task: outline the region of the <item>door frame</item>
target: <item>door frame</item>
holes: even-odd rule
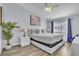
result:
[[[1,9],[1,20],[0,20],[0,29],[1,29],[1,26],[2,26],[2,6],[0,6]],[[1,44],[0,55],[1,55],[2,51],[3,48],[2,48],[2,41],[0,43]],[[1,30],[0,30],[0,37],[1,37]],[[1,39],[1,40],[3,40]]]

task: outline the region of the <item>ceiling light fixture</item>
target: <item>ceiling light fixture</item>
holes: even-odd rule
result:
[[[44,11],[49,12],[53,11],[52,10],[52,8],[50,4],[49,3],[45,3],[45,6]]]

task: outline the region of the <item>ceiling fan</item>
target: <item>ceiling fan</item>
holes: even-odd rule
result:
[[[44,10],[44,11],[48,12],[52,12],[52,11],[54,8],[60,6],[58,5],[53,5],[50,3],[45,3]]]

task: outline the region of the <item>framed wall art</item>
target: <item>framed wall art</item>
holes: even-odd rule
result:
[[[40,26],[41,22],[41,21],[40,17],[31,15],[30,18],[30,25],[39,26]]]

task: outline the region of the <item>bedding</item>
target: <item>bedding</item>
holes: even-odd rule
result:
[[[35,40],[49,44],[52,44],[56,42],[61,40],[62,38],[63,40],[63,35],[61,34],[34,34],[30,35],[31,38]]]
[[[79,49],[78,51],[79,47],[79,36],[77,36],[73,41],[71,47],[72,48],[71,52],[72,56],[79,56]]]
[[[50,48],[51,48],[63,41],[62,39],[59,41],[55,42],[51,44],[49,44],[42,42],[36,40],[31,38],[31,40],[44,45]]]
[[[31,39],[31,43],[37,47],[50,54],[54,53],[55,52],[59,49],[64,46],[64,42],[63,41],[51,48],[46,46],[46,45],[41,44],[32,40]]]
[[[73,41],[72,43],[74,43],[79,44],[79,36],[77,36]]]
[[[32,44],[45,51],[51,54],[55,52],[57,50],[64,45],[63,38],[63,34],[61,33],[47,34],[49,33],[45,34],[47,33],[43,34],[32,34],[30,35],[31,41]]]

